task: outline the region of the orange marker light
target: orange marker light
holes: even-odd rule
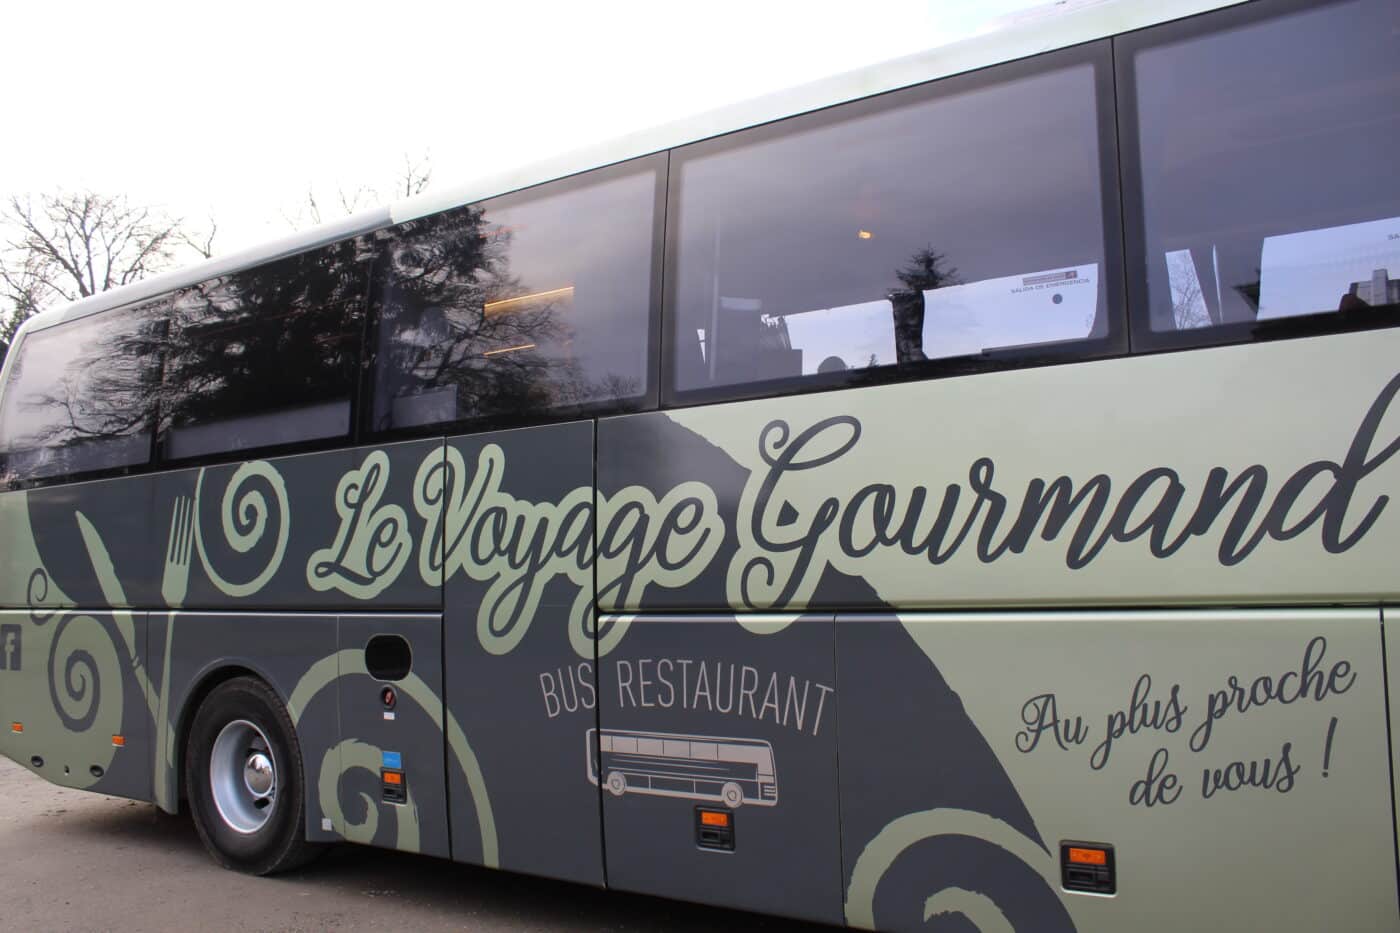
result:
[[[11,727],[13,733],[22,733],[24,730],[22,723],[18,722],[12,722]]]
[[[397,785],[402,785],[403,777],[401,772],[391,771],[383,771],[382,774],[384,784]]]
[[[1079,864],[1103,866],[1107,865],[1107,855],[1106,850],[1071,847],[1068,851],[1068,860],[1072,863]]]
[[[730,823],[730,815],[726,813],[710,811],[702,811],[700,815],[702,825],[721,827],[728,827]]]
[[[124,735],[114,735],[112,738],[112,746],[119,748],[124,747],[125,743]]]

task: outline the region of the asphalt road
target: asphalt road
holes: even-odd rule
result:
[[[3,930],[142,931],[190,930],[283,931],[355,930],[608,931],[676,930],[685,933],[758,930],[770,933],[830,933],[834,929],[464,866],[441,860],[346,845],[334,847],[307,869],[274,878],[253,878],[222,870],[207,857],[187,816],[171,817],[146,804],[55,787],[0,757],[0,926]]]

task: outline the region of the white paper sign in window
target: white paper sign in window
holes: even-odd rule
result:
[[[952,357],[1085,338],[1093,327],[1098,297],[1098,263],[995,278],[923,292],[925,314],[922,335],[922,350],[928,358]]]
[[[791,347],[802,351],[802,371],[803,375],[890,365],[896,363],[896,348],[893,309],[888,299],[840,307],[788,314],[784,318]]]
[[[1394,303],[1400,299],[1400,223],[1400,217],[1266,237],[1261,255],[1259,319],[1268,319],[1339,310],[1347,297],[1374,306]]]

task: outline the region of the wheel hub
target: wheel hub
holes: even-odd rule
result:
[[[244,782],[248,792],[256,799],[266,798],[274,786],[275,775],[272,762],[269,757],[261,752],[255,752],[249,755],[244,767]]]
[[[209,763],[209,781],[214,803],[220,817],[227,826],[240,834],[249,835],[262,829],[272,814],[278,788],[275,757],[267,737],[256,723],[240,719],[228,723],[218,734],[211,749]]]

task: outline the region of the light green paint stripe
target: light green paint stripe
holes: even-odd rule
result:
[[[1039,845],[1003,821],[975,811],[942,808],[911,813],[892,821],[865,847],[855,864],[846,900],[846,917],[848,925],[871,930],[875,929],[874,904],[876,890],[880,881],[902,853],[920,841],[940,836],[960,835],[979,839],[1000,847],[1045,878],[1052,890],[1057,890],[1059,883],[1052,857]],[[938,910],[944,909],[936,899],[942,892],[936,892],[926,903],[926,911],[931,905]]]

